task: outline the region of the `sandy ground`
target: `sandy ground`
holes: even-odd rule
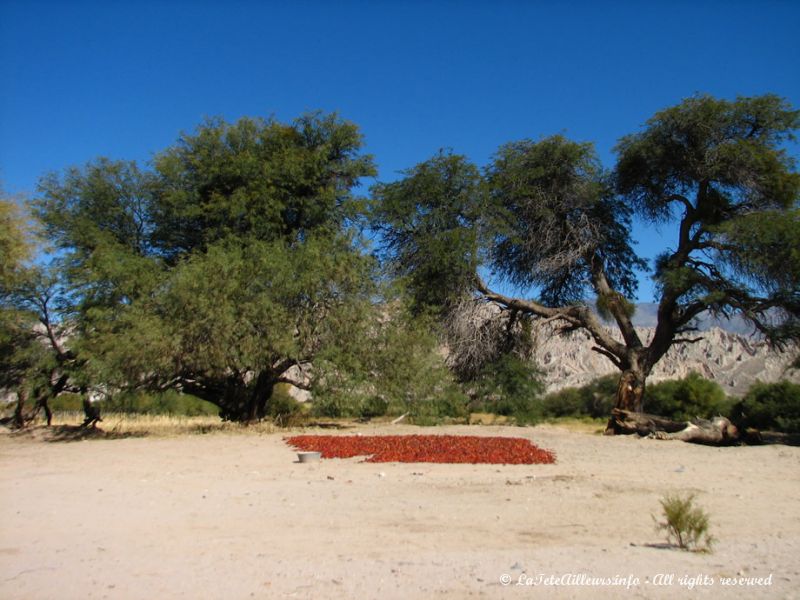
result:
[[[558,464],[540,466],[372,464],[353,459],[300,464],[280,433],[265,435],[190,435],[178,437],[51,443],[0,435],[0,599],[166,598],[673,598],[677,597],[800,598],[800,448],[779,445],[722,449],[628,437],[610,438],[545,426],[533,428],[473,427],[416,428],[407,426],[362,426],[362,433],[460,433],[525,437],[557,453]],[[651,517],[660,513],[659,500],[667,491],[696,491],[699,503],[712,515],[712,532],[719,540],[712,554],[688,553],[665,547]]]

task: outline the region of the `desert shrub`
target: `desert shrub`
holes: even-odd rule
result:
[[[689,550],[709,551],[715,541],[709,532],[710,521],[709,516],[702,508],[694,505],[695,495],[693,494],[683,497],[677,494],[668,494],[660,502],[663,513],[664,521],[659,521],[653,516],[657,531],[665,531],[668,543],[675,543],[680,549]]]
[[[302,404],[289,394],[289,384],[278,383],[274,387],[272,393],[267,403],[267,412],[272,419],[276,424],[284,426],[293,425],[299,422],[305,414]]]
[[[692,372],[683,379],[664,381],[647,386],[645,390],[644,405],[644,411],[653,414],[679,421],[689,420],[696,417],[709,418],[718,415],[725,415],[729,414],[732,403],[718,384],[702,377],[696,373]]]
[[[758,382],[751,386],[746,395],[731,409],[731,420],[740,427],[750,427],[758,429],[769,429],[786,432],[796,433],[800,432],[800,385],[786,381],[774,383],[766,383]]]
[[[469,399],[454,383],[442,388],[435,397],[424,403],[417,403],[409,412],[411,423],[422,425],[437,424],[446,419],[466,419],[468,415],[468,407]]]
[[[543,416],[541,395],[544,389],[541,372],[529,362],[513,354],[506,354],[481,368],[476,381],[470,383],[475,399],[470,407],[474,410],[512,417],[517,424],[533,424],[540,421]]]
[[[596,379],[585,386],[565,388],[547,395],[543,400],[543,410],[546,417],[577,417],[588,416],[594,418],[601,418],[609,415],[614,405],[619,377],[617,374],[610,374]]]
[[[359,416],[363,418],[373,418],[386,415],[389,409],[389,403],[385,398],[375,395],[376,396],[371,396],[362,402],[359,408]]]

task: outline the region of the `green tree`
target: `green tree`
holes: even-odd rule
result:
[[[15,205],[3,199],[0,204],[2,263],[0,275],[0,388],[15,390],[18,396],[13,421],[16,426],[23,426],[34,418],[40,410],[44,409],[49,425],[52,417],[48,402],[67,388],[70,379],[68,373],[75,361],[75,355],[65,344],[65,327],[60,315],[64,299],[57,275],[51,267],[29,265],[35,246],[35,242],[30,228]]]
[[[514,417],[517,424],[534,424],[543,418],[542,396],[544,389],[541,373],[527,361],[512,353],[506,353],[491,362],[485,364],[475,380],[475,394],[480,398],[479,407],[484,410],[496,414]]]
[[[31,254],[31,245],[27,234],[25,222],[16,203],[6,198],[0,198],[0,291],[4,291],[10,288],[24,266],[25,261],[29,259]]]
[[[353,192],[360,178],[375,174],[371,158],[360,154],[361,138],[356,127],[333,115],[312,114],[289,124],[245,118],[234,124],[212,119],[156,156],[153,170],[143,170],[134,164],[100,159],[82,168],[44,178],[35,207],[51,240],[61,249],[75,309],[75,346],[86,359],[82,376],[115,389],[142,387],[157,391],[177,388],[218,405],[225,419],[248,420],[264,417],[275,384],[288,379],[289,368],[306,366],[329,341],[348,332],[341,327],[371,299],[373,267],[353,226],[363,205]]]
[[[393,276],[403,279],[413,304],[412,309],[418,314],[445,306],[472,285],[476,268],[479,264],[480,210],[485,206],[484,189],[480,171],[464,157],[442,151],[432,159],[404,172],[405,178],[391,184],[380,184],[373,187],[373,223],[381,234],[384,252]]]
[[[28,352],[36,349],[33,345],[33,320],[30,314],[21,310],[12,302],[12,295],[25,278],[26,271],[25,262],[30,257],[31,247],[26,235],[25,223],[16,204],[9,199],[4,198],[0,200],[0,389],[15,389],[23,382],[31,361]]]
[[[348,220],[357,218],[363,207],[353,192],[360,178],[376,174],[371,156],[361,155],[362,137],[355,125],[341,120],[334,114],[310,113],[288,125],[271,120],[243,118],[231,125],[219,119],[209,119],[192,134],[183,134],[175,145],[158,154],[155,160],[157,179],[153,210],[153,242],[168,258],[203,249],[216,241],[230,237],[250,237],[263,240],[302,240],[305,235],[324,231],[337,236]]]
[[[378,416],[385,413],[408,414],[412,420],[423,423],[434,422],[443,417],[464,417],[466,412],[467,398],[461,393],[441,353],[438,338],[432,333],[434,326],[429,316],[417,314],[391,293],[386,291],[390,301],[371,307],[372,316],[348,323],[348,330],[356,334],[338,339],[338,343],[329,345],[314,364],[315,378],[315,409],[327,416]]]
[[[378,228],[387,233],[387,257],[416,280],[414,289],[437,288],[440,265],[461,274],[442,305],[469,290],[474,304],[492,304],[506,322],[537,319],[558,323],[561,331],[588,330],[595,348],[621,370],[616,407],[641,412],[647,375],[673,344],[691,342],[694,319],[703,312],[743,315],[779,343],[798,334],[797,238],[800,227],[797,217],[800,178],[782,145],[800,125],[798,114],[782,99],[769,95],[727,101],[699,95],[654,115],[641,132],[622,138],[617,146],[618,162],[613,172],[604,172],[590,144],[570,142],[559,135],[536,142],[527,140],[502,146],[483,176],[485,187],[475,182],[461,199],[450,192],[452,178],[436,157],[406,173],[406,179],[376,188]],[[654,271],[659,297],[658,324],[653,338],[645,342],[633,326],[632,318],[638,271],[645,263],[635,254],[630,234],[632,216],[655,223],[676,225],[676,244],[657,259]],[[479,275],[488,271],[531,293],[528,297],[514,297],[492,290]],[[594,295],[601,312],[617,326],[619,339],[604,326],[585,300]],[[441,236],[466,241],[441,253],[435,241]],[[762,255],[766,245],[783,249],[772,255]],[[434,171],[432,182],[419,175]],[[424,237],[414,234],[421,225],[426,232]],[[389,199],[389,210],[379,205]],[[784,259],[792,265],[781,268]]]

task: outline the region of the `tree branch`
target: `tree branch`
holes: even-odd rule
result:
[[[610,352],[599,346],[594,346],[590,349],[606,357],[620,370],[624,370],[624,366],[622,362],[615,355]]]
[[[692,344],[702,341],[704,339],[701,335],[701,337],[691,338],[674,338],[673,340],[673,344],[681,343],[685,343]]]
[[[480,277],[476,275],[476,287],[483,295],[487,299],[517,310],[527,314],[531,314],[551,320],[562,320],[567,322],[571,328],[585,328],[590,334],[597,345],[601,347],[621,361],[625,361],[628,353],[626,346],[613,338],[588,307],[576,305],[555,308],[545,306],[533,301],[509,297],[492,291],[486,285]]]

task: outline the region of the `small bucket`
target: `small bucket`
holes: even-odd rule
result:
[[[300,463],[319,462],[321,457],[321,452],[301,452],[297,454]]]

